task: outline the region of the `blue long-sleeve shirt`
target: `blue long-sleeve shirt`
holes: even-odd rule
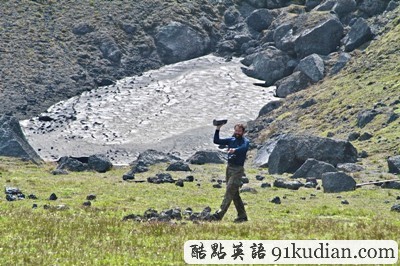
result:
[[[237,138],[233,137],[220,139],[219,134],[220,130],[216,130],[214,136],[214,143],[217,144],[222,145],[226,145],[230,148],[236,149],[235,150],[233,154],[235,156],[230,156],[229,160],[228,158],[228,163],[236,165],[243,166],[246,159],[246,155],[248,150],[250,141],[246,138],[245,137],[239,138]]]

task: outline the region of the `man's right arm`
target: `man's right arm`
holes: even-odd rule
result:
[[[220,130],[218,129],[215,130],[214,139],[214,144],[224,145],[228,145],[229,143],[229,139],[220,139],[219,134]]]

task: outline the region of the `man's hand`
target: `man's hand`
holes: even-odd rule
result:
[[[218,125],[220,126],[216,126],[216,130],[220,130],[223,125]]]
[[[229,149],[228,150],[228,154],[233,154],[234,153],[236,149],[232,148],[231,148]]]

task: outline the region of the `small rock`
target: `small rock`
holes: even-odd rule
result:
[[[400,204],[396,204],[391,207],[391,211],[393,211],[400,212]]]
[[[9,201],[16,201],[17,199],[17,197],[13,195],[9,194],[6,194],[6,200]]]
[[[353,141],[357,140],[360,136],[360,133],[358,132],[353,132],[351,133],[350,133],[348,137],[348,141]]]
[[[91,205],[91,201],[87,201],[83,203],[83,206],[88,207],[92,206]]]
[[[400,196],[398,196],[397,195],[396,200],[400,200]]]
[[[371,139],[373,136],[372,134],[368,132],[364,132],[359,138],[359,141],[363,141]]]
[[[249,182],[249,178],[245,177],[241,177],[243,178],[241,180],[243,184],[248,184]]]
[[[316,194],[310,194],[310,197],[316,197]]]
[[[122,179],[126,181],[127,180],[131,180],[135,179],[135,178],[134,174],[124,174],[122,178]]]
[[[181,179],[180,179],[176,181],[175,185],[180,187],[184,187],[184,181]]]
[[[214,183],[213,188],[222,188],[222,185],[218,183],[219,184],[215,184]]]
[[[359,158],[367,158],[369,156],[367,152],[363,150],[364,151],[361,151],[358,155]]]
[[[385,200],[384,203],[387,204],[391,202],[389,200]]]
[[[346,205],[350,204],[349,203],[347,200],[343,200],[342,199],[341,204]]]
[[[261,188],[264,188],[271,187],[271,184],[269,183],[262,183],[261,186]]]
[[[32,207],[33,209],[38,208],[38,205],[37,204],[33,204]]]
[[[91,200],[95,200],[96,199],[96,195],[94,194],[89,194],[88,196],[87,194],[86,200],[91,201]]]
[[[192,176],[187,176],[184,181],[187,182],[193,182],[194,181],[194,177]]]
[[[53,201],[58,199],[58,198],[55,193],[52,193],[49,198],[49,200],[53,200]]]
[[[283,179],[279,178],[275,180],[273,184],[275,188],[276,187],[283,188],[294,190],[298,190],[299,188],[304,186],[304,184],[299,181],[287,181]]]
[[[281,199],[277,196],[275,197],[269,202],[277,204],[281,204]]]
[[[49,209],[52,207],[50,205],[46,204],[43,206],[43,209]]]
[[[191,170],[188,164],[185,163],[181,161],[179,161],[177,162],[171,163],[166,170],[167,171],[191,171]]]
[[[343,164],[339,164],[337,165],[337,169],[341,171],[351,173],[355,172],[359,172],[365,170],[362,166],[352,163],[345,163]]]
[[[335,198],[341,199],[343,197],[339,195]]]
[[[32,199],[35,200],[39,198],[35,195],[33,194],[29,194],[31,195],[28,195],[28,199]]]
[[[301,200],[306,200],[306,197],[300,197]]]
[[[261,181],[265,179],[265,177],[260,175],[256,175],[256,180]]]

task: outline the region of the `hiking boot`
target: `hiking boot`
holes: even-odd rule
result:
[[[241,223],[249,221],[248,220],[247,216],[246,217],[242,217],[241,218],[239,217],[237,218],[232,222],[237,223]]]
[[[222,219],[219,215],[218,213],[215,213],[210,216],[210,221],[220,221]]]

